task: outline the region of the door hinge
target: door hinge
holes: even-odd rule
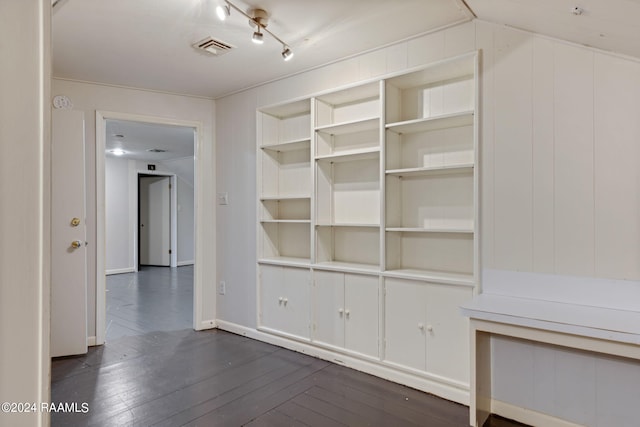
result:
[[[170,254],[172,254],[172,250],[170,248],[168,252]]]
[[[172,184],[169,184],[169,189],[173,188],[172,187]]]

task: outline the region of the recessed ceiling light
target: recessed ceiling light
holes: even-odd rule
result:
[[[158,153],[163,153],[168,151],[165,149],[155,148],[150,149],[146,150],[147,152]]]
[[[126,152],[124,150],[120,149],[113,149],[115,150],[110,150],[110,154],[111,153],[117,156],[121,156],[125,154]]]
[[[124,138],[124,135],[122,134],[114,134],[113,136],[116,138]]]

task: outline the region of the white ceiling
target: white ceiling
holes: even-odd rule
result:
[[[472,19],[462,0],[232,0],[244,11],[258,6],[270,13],[269,29],[289,45],[296,55],[290,62],[284,62],[281,57],[282,45],[265,34],[265,45],[259,46],[251,42],[252,29],[246,18],[233,10],[226,22],[219,21],[215,13],[216,0],[63,0],[54,7],[53,24],[53,73],[55,77],[105,83],[211,97],[216,97],[311,68],[450,24]],[[196,51],[191,45],[209,36],[237,47],[218,58]]]
[[[266,34],[262,47],[249,41],[253,31],[246,18],[234,11],[225,22],[218,21],[214,10],[221,0],[52,0],[55,4],[52,25],[54,77],[134,87],[214,98],[315,67],[445,26],[476,18],[640,58],[640,0],[231,0],[245,11],[258,7],[270,12],[269,29],[291,46],[296,55],[290,62],[284,62],[281,57],[282,46]],[[131,158],[160,160],[194,155],[181,150],[188,145],[193,150],[193,134],[177,136],[178,128],[113,121],[108,129],[107,142],[108,151],[123,143]],[[190,45],[209,35],[236,47],[219,58],[197,51]],[[154,154],[144,151],[153,147],[168,148],[170,153]],[[577,6],[584,11],[579,15],[572,14],[572,9]],[[125,140],[110,137],[109,134],[125,134]]]
[[[106,137],[105,144],[107,156],[114,156],[111,151],[118,148],[124,150],[125,154],[117,157],[130,159],[161,162],[180,158],[193,157],[194,153],[194,128],[167,125],[116,120],[106,120]],[[167,151],[160,153],[147,151],[151,149],[161,149]]]
[[[559,38],[581,44],[640,58],[640,0],[465,0],[479,19],[485,20]],[[582,8],[582,14],[576,15],[572,12],[574,7]]]

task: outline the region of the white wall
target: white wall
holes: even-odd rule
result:
[[[640,187],[638,161],[640,154],[638,116],[640,109],[640,63],[550,39],[487,24],[477,23],[478,46],[483,49],[482,144],[482,166],[483,268],[614,279],[640,280]]]
[[[547,38],[477,22],[477,44],[483,51],[482,124],[482,254],[485,290],[588,304],[640,310],[640,166],[640,127],[636,124],[640,113],[640,62]],[[638,363],[620,358],[601,357],[582,352],[495,337],[492,341],[494,360],[493,394],[495,399],[589,426],[638,425],[633,402],[640,393]],[[537,273],[527,286],[517,273],[495,274],[504,271]],[[492,280],[502,276],[510,277],[513,283],[497,283]]]
[[[130,215],[130,197],[129,160],[120,158],[116,158],[108,156],[105,160],[105,229],[106,242],[105,268],[108,273],[134,271],[133,250],[133,236],[131,232]]]
[[[163,162],[163,166],[167,167],[168,170],[176,174],[177,178],[178,230],[178,240],[177,244],[178,258],[178,266],[192,264],[195,258],[194,249],[195,232],[194,227],[194,158],[183,158]]]
[[[218,280],[226,280],[226,295],[218,297],[218,318],[252,328],[256,326],[256,241],[255,111],[258,107],[300,97],[481,48],[481,234],[481,264],[483,270],[546,273],[556,276],[640,280],[640,143],[640,128],[637,124],[640,113],[640,65],[636,61],[483,22],[475,21],[411,40],[217,100],[217,192],[229,192],[229,206],[218,206],[218,258]],[[624,402],[624,392],[637,396],[640,389],[626,380],[616,396],[611,394],[616,387],[605,387],[602,372],[615,372],[616,378],[625,377],[624,370],[638,370],[638,364],[518,342],[495,340],[495,398],[590,425],[606,425],[620,405],[611,403],[617,399]],[[556,373],[567,366],[567,360],[577,365],[565,375],[555,375],[552,391],[542,401],[531,398],[533,388],[546,386],[531,375],[512,376],[516,369],[530,374],[538,363]],[[624,412],[617,412],[618,420],[633,421],[633,404]],[[595,408],[591,414],[578,414],[576,408]],[[511,360],[518,369],[503,368],[502,362]],[[588,381],[581,377],[582,367],[590,374]],[[612,287],[621,282],[603,281]]]
[[[107,274],[114,274],[135,271],[135,236],[138,221],[137,202],[137,186],[138,172],[145,173],[148,163],[156,164],[156,172],[171,174],[176,174],[177,180],[177,258],[178,266],[194,264],[194,213],[194,158],[177,159],[162,162],[152,161],[137,161],[107,156],[105,160],[105,186],[106,254],[105,267]]]
[[[157,117],[176,120],[195,121],[201,122],[203,131],[200,150],[197,155],[203,156],[205,164],[215,163],[214,126],[215,103],[211,100],[200,98],[103,85],[54,79],[52,89],[53,95],[63,94],[69,97],[74,105],[74,109],[85,111],[85,135],[87,186],[88,190],[87,209],[88,257],[90,261],[88,270],[89,280],[88,299],[89,335],[95,335],[96,247],[96,218],[95,179],[95,154],[96,137],[95,110]],[[214,168],[204,168],[196,173],[201,177],[202,186],[196,189],[196,199],[200,193],[203,198],[198,200],[202,214],[203,227],[197,231],[202,247],[203,265],[199,266],[196,275],[200,276],[203,284],[202,307],[202,316],[211,327],[215,318],[215,225],[214,197],[204,197],[215,194],[215,179]]]
[[[0,71],[0,232],[0,402],[45,402],[49,400],[50,362],[49,358],[50,226],[50,86],[50,2],[34,0],[3,0],[0,4],[0,34],[2,57]],[[0,426],[49,426],[48,414],[37,411],[30,413],[0,413]]]

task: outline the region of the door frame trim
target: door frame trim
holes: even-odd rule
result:
[[[123,120],[146,123],[180,126],[194,128],[194,134],[194,243],[195,247],[194,254],[195,261],[194,270],[193,315],[193,329],[198,330],[203,329],[203,279],[202,275],[203,239],[199,238],[198,230],[204,229],[204,222],[203,207],[206,203],[205,196],[203,192],[203,171],[206,164],[202,154],[204,137],[203,126],[202,122],[126,113],[96,110],[96,237],[96,345],[101,345],[105,343],[106,333],[106,273],[105,269],[106,239],[105,224],[106,220],[105,201],[105,158],[106,136],[106,120]]]

